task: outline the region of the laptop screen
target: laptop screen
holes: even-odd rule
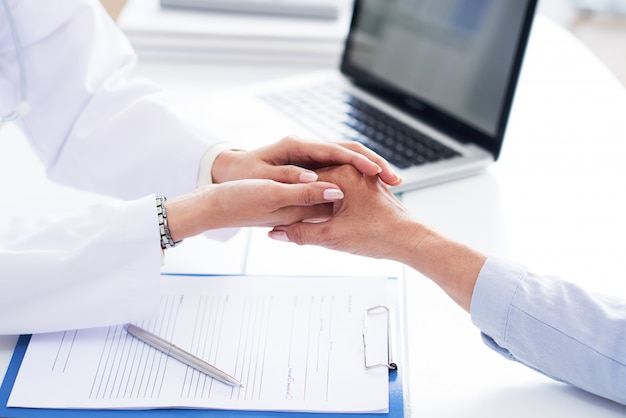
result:
[[[535,6],[537,0],[356,0],[355,11],[342,63],[342,71],[357,81],[374,88],[375,93],[386,95],[393,103],[414,113],[441,128],[468,135],[467,140],[489,142],[485,145],[497,154],[504,131]]]

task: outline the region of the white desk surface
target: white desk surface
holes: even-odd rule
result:
[[[626,230],[624,188],[626,176],[626,91],[595,57],[569,34],[539,15],[533,31],[501,159],[482,175],[403,194],[404,203],[426,222],[442,232],[490,254],[506,256],[524,263],[539,272],[560,275],[594,290],[626,296],[626,266],[623,255]],[[565,417],[619,417],[626,415],[626,408],[551,380],[488,350],[467,315],[452,303],[435,286],[415,272],[389,262],[362,259],[308,247],[297,247],[264,239],[264,230],[245,231],[224,245],[196,237],[169,254],[166,269],[237,271],[248,273],[375,274],[402,275],[406,280],[409,399],[412,417]],[[249,67],[207,62],[181,63],[151,61],[142,63],[137,71],[162,83],[170,92],[172,100],[193,117],[199,101],[218,90],[249,82],[305,72],[305,67]],[[47,184],[15,128],[6,125],[0,134],[0,177],[4,196],[17,195],[24,202],[34,202],[54,193],[73,193]],[[17,337],[4,336],[0,338],[0,377],[4,374]],[[193,256],[201,251],[226,255],[217,265]],[[20,178],[21,171],[34,168],[36,175],[28,175],[18,185],[7,180]]]

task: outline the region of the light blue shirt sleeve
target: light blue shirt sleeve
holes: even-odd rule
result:
[[[558,278],[533,274],[522,266],[502,259],[489,258],[481,270],[474,291],[470,310],[473,322],[482,332],[486,344],[506,357],[520,362],[552,378],[578,387],[584,390],[626,405],[626,300],[587,292],[577,285]]]

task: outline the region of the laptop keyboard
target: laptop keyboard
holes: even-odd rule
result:
[[[329,140],[350,140],[357,141],[368,147],[399,168],[407,168],[461,156],[458,152],[444,145],[430,137],[382,112],[334,84],[328,84],[263,95],[260,97],[271,105],[303,125],[322,138]]]

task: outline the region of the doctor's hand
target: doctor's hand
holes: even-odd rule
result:
[[[212,175],[214,183],[223,183],[229,181],[248,178],[269,179],[284,183],[305,183],[316,181],[318,177],[314,170],[325,167],[349,164],[365,175],[377,176],[388,185],[397,185],[402,181],[384,159],[358,142],[335,143],[318,141],[306,140],[293,136],[289,136],[276,143],[251,151],[223,151],[216,159],[212,168]]]
[[[173,241],[178,241],[209,230],[232,227],[272,227],[278,225],[287,225],[298,222],[324,222],[332,216],[332,203],[343,198],[343,192],[333,183],[318,181],[309,183],[287,184],[271,180],[251,179],[231,181],[221,184],[214,184],[201,187],[188,194],[168,199],[166,204],[168,224]]]

